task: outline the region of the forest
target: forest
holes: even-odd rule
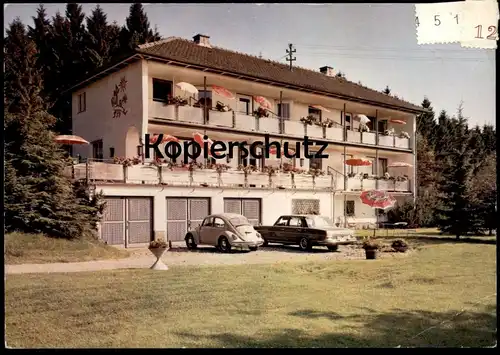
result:
[[[159,40],[163,37],[150,24],[142,3],[133,3],[123,26],[107,21],[107,14],[97,5],[87,16],[79,4],[67,3],[64,14],[58,13],[50,19],[43,5],[39,6],[31,24],[23,24],[18,18],[9,24],[4,42],[4,67],[5,193],[5,218],[7,230],[18,230],[71,239],[93,231],[103,208],[99,198],[90,198],[83,183],[70,183],[62,174],[66,162],[63,151],[53,141],[53,135],[71,133],[71,94],[66,91],[81,80],[125,56],[138,45]],[[458,237],[470,234],[491,234],[496,228],[496,133],[493,125],[469,127],[467,118],[463,116],[463,105],[457,102],[457,112],[452,114],[442,111],[436,114],[429,99],[424,97],[421,105],[429,111],[417,117],[417,202],[398,206],[389,213],[389,218],[421,227],[439,227],[442,232]],[[388,86],[383,93],[391,94]]]

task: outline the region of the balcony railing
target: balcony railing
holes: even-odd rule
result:
[[[327,139],[335,141],[343,141],[362,144],[377,145],[376,133],[372,132],[361,132],[353,130],[347,130],[346,138],[344,141],[344,128],[338,124],[331,127],[323,127],[316,125],[307,125],[297,120],[285,119],[281,120],[279,117],[273,116],[257,118],[252,115],[248,115],[244,113],[232,111],[226,112],[221,112],[214,110],[208,110],[207,126],[233,128],[246,131],[255,131],[272,134],[283,134],[300,137],[306,136],[318,139]],[[166,105],[164,103],[156,101],[150,101],[149,112],[150,117],[166,119],[187,123],[204,124],[203,109],[198,107]],[[379,134],[378,146],[383,146],[410,149],[410,139],[406,138],[401,138],[397,136]]]
[[[266,188],[315,190],[333,190],[343,189],[343,180],[339,173],[329,171],[326,175],[315,176],[304,173],[300,174],[294,173],[280,172],[272,175],[262,172],[253,172],[246,175],[243,171],[233,170],[218,172],[214,169],[196,169],[191,171],[186,168],[171,168],[165,165],[160,166],[144,164],[125,166],[120,164],[90,161],[86,163],[76,164],[65,169],[65,175],[73,179],[85,179],[91,182],[144,184],[178,186],[223,187]]]
[[[87,163],[76,164],[66,169],[65,175],[74,179],[87,179],[92,182],[164,185],[174,186],[227,187],[262,188],[318,190],[340,191],[344,189],[344,175],[329,166],[325,175],[315,176],[305,173],[297,174],[282,172],[272,175],[262,172],[253,172],[247,175],[242,171],[230,170],[219,172],[213,169],[198,169],[190,171],[186,168],[171,168],[165,165],[159,166],[144,164],[125,166],[120,164],[91,161]],[[369,178],[362,179],[358,176],[347,178],[347,191],[361,191],[374,189],[399,192],[410,192],[410,181],[387,180],[381,179],[377,180]]]
[[[383,179],[363,178],[357,177],[349,177],[347,181],[347,191],[362,191],[375,189],[384,191],[399,192],[411,192],[410,184],[410,180],[399,180],[393,179],[387,180]]]

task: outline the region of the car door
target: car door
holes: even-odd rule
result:
[[[303,217],[297,216],[294,216],[290,217],[288,226],[286,232],[286,241],[289,243],[294,243],[292,244],[298,243],[303,236],[306,236],[305,231],[305,227],[306,225],[304,221],[303,222]]]
[[[213,232],[213,217],[208,217],[206,218],[205,218],[200,227],[199,232],[199,244],[213,244],[209,241],[211,240],[210,236]]]
[[[222,218],[218,217],[214,217],[212,231],[210,235],[211,240],[211,244],[216,245],[217,245],[218,241],[218,238],[227,230],[227,226],[225,222]]]
[[[276,222],[273,227],[270,228],[267,238],[269,242],[281,242],[285,240],[286,240],[284,235],[286,232],[289,220],[289,216],[281,216]]]

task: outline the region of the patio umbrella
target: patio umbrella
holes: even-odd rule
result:
[[[365,125],[370,122],[370,120],[366,115],[361,114],[357,115],[358,119],[359,117],[360,123],[361,124]]]
[[[212,85],[212,91],[218,95],[229,99],[234,99],[235,97],[232,92],[231,92],[225,88],[220,86]]]
[[[368,166],[372,165],[372,162],[370,160],[363,158],[350,158],[352,159],[347,159],[345,162],[346,165],[353,166]]]
[[[360,196],[362,203],[374,208],[378,209],[387,210],[393,207],[397,203],[394,197],[388,193],[384,191],[374,190],[369,190],[367,191],[363,191]]]
[[[162,139],[161,143],[174,142],[175,142],[179,143],[180,141],[179,139],[171,135],[170,135],[166,134],[168,135],[163,135],[163,139]],[[153,144],[156,142],[159,136],[159,135],[154,134],[156,135],[151,136],[150,139],[150,143]]]
[[[181,90],[187,92],[191,94],[196,94],[198,93],[198,89],[193,85],[189,83],[185,82],[180,82],[176,84],[176,88],[177,87]]]
[[[331,112],[331,111],[324,107],[320,105],[312,105],[311,107],[315,108],[319,110],[321,110],[327,112]]]
[[[277,154],[277,148],[275,147],[270,147],[269,152],[271,154]],[[295,151],[290,149],[288,149],[288,155],[294,155],[295,153]],[[280,151],[283,156],[285,154],[285,150],[282,146]]]
[[[388,167],[411,167],[414,165],[404,162],[394,162],[390,164],[389,163]]]
[[[253,98],[255,102],[256,102],[262,107],[270,110],[272,107],[271,103],[265,98],[261,96],[257,96],[253,97]]]
[[[391,123],[400,124],[406,124],[406,121],[395,119],[391,119],[390,121]]]
[[[67,145],[86,144],[90,143],[81,137],[73,135],[59,135],[54,138],[54,142],[62,144]]]

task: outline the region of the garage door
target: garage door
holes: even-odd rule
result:
[[[210,214],[210,198],[166,198],[166,210],[167,238],[171,241],[183,241],[188,230],[193,229],[200,225],[205,217]]]
[[[258,225],[261,221],[261,199],[229,198],[224,198],[224,212],[229,213],[235,213],[243,215],[249,220],[252,225]]]
[[[105,198],[106,205],[101,226],[101,239],[108,244],[126,246],[143,243],[149,243],[152,239],[152,219],[153,211],[151,198],[136,197],[130,198],[121,197],[117,198]]]

